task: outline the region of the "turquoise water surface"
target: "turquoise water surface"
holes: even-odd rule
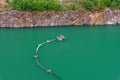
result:
[[[64,80],[120,80],[120,25],[116,26],[97,26],[89,27],[91,26],[75,27],[65,27],[37,28],[20,28],[16,29],[10,28],[1,28],[0,31],[0,80],[58,80],[52,76],[48,74],[43,70],[37,66],[33,57],[35,53],[35,50],[37,46],[37,44],[56,37],[57,35],[61,35],[61,34],[65,35],[66,39],[62,42],[55,41],[51,43],[47,44],[40,48],[39,53],[39,61],[46,67],[51,69]]]

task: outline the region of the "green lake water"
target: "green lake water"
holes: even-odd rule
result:
[[[35,55],[35,50],[37,46],[37,44],[56,37],[57,35],[61,35],[61,34],[65,35],[66,39],[62,42],[55,41],[51,43],[47,44],[40,48],[39,53],[39,59],[40,63],[47,67],[51,69],[64,80],[120,80],[120,25],[116,26],[96,26],[90,27],[86,26],[82,27],[63,27],[57,28],[59,27],[43,28],[23,28],[19,29],[7,28],[1,28],[0,31],[0,80],[55,80],[57,79],[48,74],[43,70],[37,66],[33,57],[34,53]]]

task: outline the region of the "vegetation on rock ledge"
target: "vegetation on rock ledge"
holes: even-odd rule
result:
[[[8,0],[5,1],[10,5],[8,6],[12,8],[10,9],[18,10],[33,11],[49,11],[54,10],[54,11],[69,10],[85,10],[96,11],[104,9],[108,7],[112,9],[120,9],[120,0],[74,0],[70,1],[72,0],[67,0],[67,2],[64,2],[65,1],[63,0],[62,0],[63,2],[60,2],[61,0],[12,0],[11,2]]]
[[[61,9],[62,6],[60,2],[53,0],[13,0],[11,5],[13,9],[20,10],[34,11],[35,10],[42,11],[49,10],[53,10],[58,11],[56,10],[61,10],[62,8]]]

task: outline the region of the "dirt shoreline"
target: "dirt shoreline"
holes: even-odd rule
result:
[[[37,27],[54,26],[68,26],[75,25],[73,26],[80,25],[113,25],[120,24],[120,10],[112,10],[108,8],[107,9],[97,12],[99,11],[94,12],[86,11],[88,12],[84,11],[85,12],[77,11],[67,11],[53,12],[55,11],[47,12],[48,11],[44,12],[34,12],[18,11],[14,10],[6,11],[0,11],[0,27],[14,27],[18,28],[23,27],[34,27],[39,26]]]

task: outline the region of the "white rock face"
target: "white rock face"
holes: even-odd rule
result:
[[[105,24],[120,24],[120,10],[116,10],[106,9],[106,11],[104,15],[104,20]]]

